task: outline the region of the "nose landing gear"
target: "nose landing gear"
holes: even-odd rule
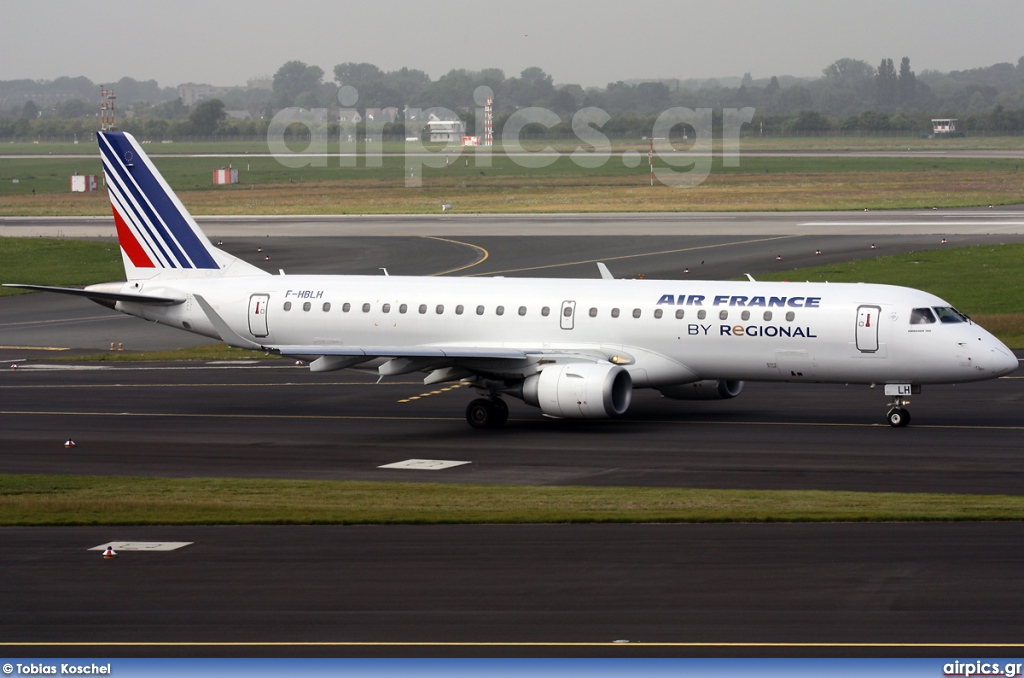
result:
[[[910,415],[908,411],[899,407],[894,407],[887,413],[887,419],[890,425],[894,427],[904,427],[908,425],[910,421]]]
[[[885,395],[892,397],[891,407],[887,414],[887,420],[891,427],[904,427],[908,425],[910,421],[910,414],[904,407],[910,404],[910,400],[904,400],[904,396],[921,393],[921,386],[909,384],[885,384]]]
[[[903,407],[909,404],[909,400],[903,400],[902,397],[896,396],[893,400],[891,409],[887,412],[887,419],[889,424],[894,427],[904,427],[908,425],[910,421],[910,413]]]

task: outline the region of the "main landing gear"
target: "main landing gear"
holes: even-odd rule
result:
[[[471,426],[478,429],[491,428],[499,428],[507,422],[509,415],[508,405],[499,398],[488,399],[484,398],[479,398],[470,402],[466,409],[466,419]]]

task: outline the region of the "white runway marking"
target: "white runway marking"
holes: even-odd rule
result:
[[[377,468],[389,468],[415,470],[440,470],[472,463],[464,461],[432,460],[428,459],[408,459],[408,460],[380,466]]]
[[[111,541],[87,550],[92,551],[104,551],[110,546],[115,552],[126,551],[161,551],[163,552],[176,550],[194,543],[195,542],[155,542]]]
[[[946,227],[954,225],[959,226],[1024,226],[1024,221],[936,221],[842,221],[820,222],[808,222],[800,223],[799,226],[836,227],[845,227],[866,226],[877,227],[918,226],[927,226]]]

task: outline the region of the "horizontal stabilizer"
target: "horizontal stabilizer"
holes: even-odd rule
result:
[[[114,292],[75,288],[68,288],[26,284],[3,284],[4,287],[26,289],[86,297],[94,300],[116,302],[118,301],[136,303],[162,305],[182,304],[185,300],[184,296],[179,298],[151,295]]]

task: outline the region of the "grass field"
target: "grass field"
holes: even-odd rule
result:
[[[373,214],[438,212],[444,202],[460,213],[525,213],[590,212],[894,209],[1024,203],[1024,160],[939,158],[899,158],[743,157],[740,167],[724,167],[720,156],[714,156],[709,177],[691,189],[650,183],[647,163],[628,169],[616,155],[599,167],[585,169],[564,155],[546,167],[527,168],[506,156],[494,156],[491,167],[481,168],[464,158],[455,159],[449,167],[417,169],[422,187],[406,187],[405,159],[400,156],[384,156],[382,167],[339,168],[337,159],[324,159],[326,167],[287,168],[272,158],[239,158],[232,161],[241,173],[239,185],[213,186],[212,170],[225,164],[225,159],[169,157],[153,160],[193,214]],[[100,216],[110,214],[105,192],[70,194],[68,177],[73,173],[100,173],[98,159],[0,159],[0,216]],[[655,169],[674,171],[673,178],[683,178],[688,167],[669,168],[659,159]]]
[[[366,524],[688,522],[816,522],[1024,520],[1024,496],[796,491],[693,490],[675,488],[516,486],[410,483],[192,478],[170,479],[123,477],[0,475],[0,525],[264,524]]]
[[[58,286],[82,286],[101,282],[123,280],[124,272],[121,253],[118,243],[39,238],[0,238],[0,283],[16,283]],[[27,291],[0,287],[0,296],[28,293]]]

